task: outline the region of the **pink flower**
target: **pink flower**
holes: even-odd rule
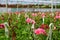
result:
[[[27,18],[26,21],[27,23],[31,23],[31,19],[29,18]]]
[[[55,16],[56,19],[60,18],[58,17],[60,16]]]
[[[56,30],[56,27],[54,27],[54,30]]]
[[[4,24],[0,24],[0,28],[4,28]]]
[[[36,13],[32,13],[32,16],[37,16],[37,14]]]
[[[16,11],[15,14],[18,15],[19,15],[19,12]]]
[[[32,24],[33,24],[37,23],[33,20],[31,20]]]
[[[58,19],[60,18],[60,16],[58,15],[56,15],[55,18]]]
[[[60,18],[60,12],[56,12],[56,14],[55,18],[58,19]]]
[[[60,19],[60,16],[59,17]]]
[[[30,18],[28,18],[27,17],[26,22],[29,23],[35,24],[36,22]]]
[[[44,29],[40,28],[37,29],[33,32],[38,35],[41,34],[45,35],[46,33]]]
[[[45,17],[45,13],[43,13],[41,14],[42,18]]]

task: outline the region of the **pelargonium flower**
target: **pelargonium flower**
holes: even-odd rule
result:
[[[31,20],[32,24],[33,24],[37,23],[33,20]]]
[[[21,14],[20,13],[16,11],[15,14],[17,15]]]
[[[60,16],[59,17],[60,19]]]
[[[49,29],[49,26],[46,24],[42,24],[40,27],[40,28],[45,29]]]
[[[26,21],[27,23],[31,23],[31,18],[27,18]]]
[[[60,13],[58,12],[56,12],[56,14],[55,18],[58,19],[60,18]]]
[[[60,16],[55,16],[56,19],[60,18],[58,17]]]
[[[42,18],[45,17],[45,13],[43,13],[41,14]]]
[[[60,15],[59,13],[59,17],[60,19]]]
[[[37,16],[37,14],[36,13],[32,13],[32,16]]]
[[[56,15],[59,15],[60,13],[60,12],[56,12]]]
[[[60,15],[56,15],[55,18],[58,19],[60,18]]]
[[[41,34],[46,35],[46,31],[44,29],[40,28],[37,29],[36,30],[35,28],[34,33],[38,35]]]
[[[0,28],[4,28],[4,24],[0,24]]]

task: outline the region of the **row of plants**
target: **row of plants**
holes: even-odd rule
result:
[[[45,12],[39,12],[35,13],[31,12],[18,12],[10,13],[12,12],[8,13],[2,13],[0,16],[0,40],[60,40],[60,35],[59,37],[60,33],[60,12],[55,12],[53,13],[47,12],[43,13]]]

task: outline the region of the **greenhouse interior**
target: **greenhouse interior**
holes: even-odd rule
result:
[[[60,40],[60,0],[0,0],[0,40]]]

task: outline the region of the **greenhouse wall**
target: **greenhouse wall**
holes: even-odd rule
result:
[[[18,8],[18,11],[36,11],[47,12],[45,11],[50,12],[52,10],[49,8],[43,8],[45,9],[39,8],[41,9],[33,8],[35,9],[31,8]],[[8,12],[16,12],[17,10],[17,8],[8,8]],[[6,8],[0,8],[0,12],[6,12]],[[53,11],[59,11],[60,9],[55,9],[57,10],[53,9]]]

